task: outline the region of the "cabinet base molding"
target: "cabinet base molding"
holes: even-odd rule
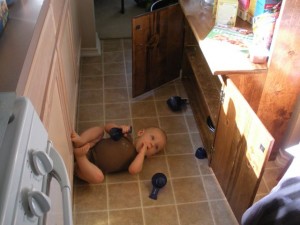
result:
[[[93,48],[81,48],[81,56],[88,57],[97,56],[101,55],[101,45],[97,32],[96,34],[96,46]]]

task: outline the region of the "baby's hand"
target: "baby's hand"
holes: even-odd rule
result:
[[[131,126],[127,125],[126,125],[121,125],[120,128],[122,129],[122,133],[126,136],[129,132],[130,134],[132,129]]]
[[[147,149],[148,149],[147,145],[146,145],[143,143],[139,152],[145,155],[146,155]]]

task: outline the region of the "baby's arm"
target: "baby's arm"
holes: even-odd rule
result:
[[[125,134],[129,133],[131,129],[131,126],[127,125],[118,125],[114,123],[109,123],[105,125],[105,130],[108,134],[109,132],[112,128],[118,128],[122,129],[122,133]]]
[[[143,165],[144,160],[146,153],[147,147],[144,145],[141,150],[140,150],[138,154],[130,165],[128,170],[130,174],[139,174],[137,173],[141,172]]]

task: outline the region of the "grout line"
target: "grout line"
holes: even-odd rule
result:
[[[102,74],[102,96],[103,96],[102,100],[103,110],[102,108],[103,116],[103,120],[104,124],[106,123],[105,106],[105,96],[104,85],[105,87],[104,76],[105,73],[104,68],[104,55],[103,48],[101,48],[101,56]],[[108,199],[106,200],[107,214],[107,221],[109,225],[110,223],[110,213],[109,206],[110,208],[109,201],[109,191],[107,179],[105,176],[106,197]],[[102,46],[103,46],[103,41],[102,44],[101,42]]]

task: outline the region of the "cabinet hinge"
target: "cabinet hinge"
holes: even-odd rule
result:
[[[225,93],[224,90],[221,90],[220,93],[220,101],[223,105],[225,97]]]

